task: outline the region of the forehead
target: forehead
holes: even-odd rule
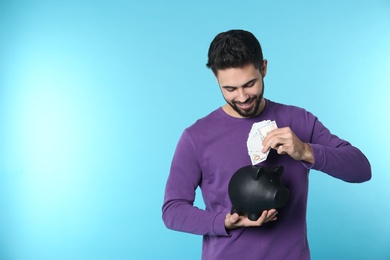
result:
[[[260,71],[252,64],[245,65],[247,66],[236,68],[231,68],[220,70],[218,70],[218,72],[217,79],[220,86],[234,86],[238,87],[241,86],[251,80],[256,78],[260,76]]]

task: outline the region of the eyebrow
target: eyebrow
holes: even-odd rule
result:
[[[235,89],[241,87],[245,87],[251,84],[252,83],[256,82],[258,79],[259,78],[255,78],[251,80],[250,80],[241,86],[228,86],[230,85],[224,86],[220,86],[223,88],[233,88]]]

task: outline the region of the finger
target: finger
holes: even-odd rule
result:
[[[262,152],[264,153],[268,151],[269,149],[273,149],[277,151],[279,150],[279,148],[280,147],[281,147],[280,149],[284,149],[280,146],[284,146],[283,145],[282,141],[278,140],[273,140],[272,143],[268,144],[267,146],[263,148]],[[266,148],[268,149],[265,149]]]
[[[279,129],[275,129],[268,133],[268,135],[263,139],[262,143],[263,147],[262,152],[265,153],[270,149],[272,148],[272,144],[279,134],[274,131],[278,130]]]
[[[239,225],[240,220],[240,216],[236,213],[235,212],[232,216],[229,212],[226,216],[225,221],[225,227],[228,229],[234,229],[238,227]]]
[[[276,150],[278,154],[285,154],[288,152],[285,150],[285,146],[281,144],[282,145],[277,146],[276,149]]]
[[[256,222],[257,227],[258,226],[262,226],[261,225],[266,222],[267,214],[268,216],[268,211],[266,210],[264,210],[259,218]]]
[[[272,130],[268,133],[264,139],[264,140],[273,139],[274,137],[283,135],[292,131],[291,130],[289,127],[284,127],[282,128],[277,128]]]
[[[271,147],[267,145],[265,145],[263,144],[262,154],[263,152],[265,154]]]
[[[268,211],[267,220],[269,221],[273,221],[277,219],[277,217],[278,211],[277,211],[274,209]]]
[[[279,212],[275,209],[271,209],[269,210],[268,211],[268,216],[275,215]]]
[[[273,149],[277,149],[275,148],[282,144],[282,141],[280,137],[276,136],[266,140],[265,138],[264,140],[262,144],[263,144],[263,147],[262,152],[265,153],[272,148]]]

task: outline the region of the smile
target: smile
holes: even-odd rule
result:
[[[240,102],[236,102],[234,103],[242,109],[247,109],[251,107],[252,106],[255,99],[251,98],[253,99],[250,99],[246,102],[242,103]]]

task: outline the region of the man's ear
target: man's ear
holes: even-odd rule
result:
[[[268,62],[265,58],[263,61],[263,63],[261,67],[260,71],[263,77],[263,79],[266,75]]]

